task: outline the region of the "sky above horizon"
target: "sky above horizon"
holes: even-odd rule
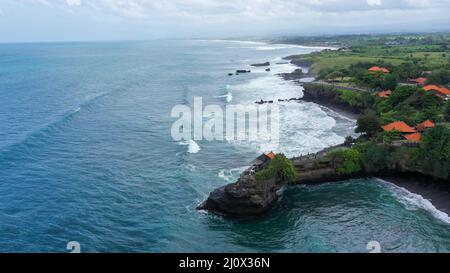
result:
[[[163,38],[225,38],[229,37],[332,34],[440,31],[450,31],[450,0],[233,0],[0,0],[0,42],[61,41],[100,40],[141,40]]]

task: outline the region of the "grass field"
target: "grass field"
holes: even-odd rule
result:
[[[346,68],[353,64],[364,62],[377,63],[381,61],[396,66],[408,62],[415,62],[420,64],[430,70],[440,69],[450,65],[450,34],[433,38],[418,36],[398,36],[388,38],[372,37],[353,41],[349,44],[351,51],[325,51],[304,56],[298,56],[302,59],[308,58],[314,62],[310,70],[316,74],[322,69],[327,68]],[[396,41],[400,40],[404,43],[404,39],[415,39],[405,44],[393,45],[386,45],[386,41]]]

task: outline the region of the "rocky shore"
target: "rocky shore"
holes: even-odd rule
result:
[[[261,181],[257,179],[255,175],[244,172],[236,183],[230,184],[217,189],[211,193],[207,200],[200,205],[197,209],[204,210],[232,217],[245,217],[261,215],[271,209],[275,204],[278,199],[278,191],[283,187],[288,185],[288,182],[274,179]],[[367,175],[363,173],[348,175],[339,175],[336,171],[335,167],[338,163],[327,157],[328,151],[345,146],[341,145],[326,149],[316,154],[308,155],[291,159],[297,171],[301,174],[294,185],[303,184],[317,184],[356,178],[366,177]]]
[[[439,183],[429,183],[430,177],[424,175],[414,170],[407,169],[403,166],[399,165],[395,169],[387,171],[369,173],[364,171],[361,171],[347,175],[341,174],[337,171],[338,167],[343,163],[338,159],[328,156],[330,151],[337,149],[346,149],[346,145],[340,145],[331,147],[314,154],[294,158],[290,159],[300,175],[297,180],[292,183],[275,179],[269,180],[258,180],[254,174],[243,173],[236,183],[230,184],[217,189],[211,193],[207,200],[202,203],[197,209],[211,212],[231,217],[246,217],[257,216],[265,213],[271,209],[277,203],[279,190],[286,186],[297,185],[316,185],[354,179],[377,177],[382,178],[404,188],[409,189],[418,194],[423,194],[425,198],[431,198],[436,202],[435,206],[444,211],[450,213],[450,189],[442,190],[442,186],[435,186]],[[426,183],[422,181],[429,181]]]
[[[338,159],[328,156],[331,150],[348,148],[343,144],[325,149],[315,154],[290,159],[300,175],[294,183],[274,179],[263,181],[257,179],[255,174],[244,172],[237,182],[224,186],[213,191],[208,198],[197,209],[234,217],[245,217],[256,216],[266,213],[277,203],[280,189],[289,185],[298,185],[302,184],[313,185],[360,178],[381,177],[397,185],[421,194],[426,198],[437,199],[436,207],[447,213],[450,213],[450,189],[443,190],[440,186],[430,186],[436,183],[429,183],[430,177],[423,174],[418,170],[414,170],[404,166],[399,162],[394,169],[377,173],[369,173],[362,170],[358,172],[347,175],[340,174],[337,170],[342,163]],[[304,96],[302,100],[316,103],[338,112],[349,113],[350,118],[357,118],[366,108],[347,105],[339,100],[332,94],[319,90],[306,83],[304,90]],[[300,68],[293,72],[279,75],[284,79],[297,81],[306,76]],[[301,67],[312,65],[309,60],[292,56],[284,58]],[[421,176],[422,180],[413,179]],[[429,182],[419,182],[425,180]]]

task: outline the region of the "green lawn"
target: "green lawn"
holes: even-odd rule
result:
[[[372,36],[361,39],[353,40],[349,42],[352,47],[352,51],[325,51],[318,53],[313,53],[309,55],[298,56],[299,59],[309,59],[313,61],[312,72],[317,74],[322,68],[346,68],[353,64],[360,62],[368,62],[377,63],[380,59],[395,66],[408,62],[417,61],[428,69],[433,70],[448,66],[450,62],[450,35],[428,37],[419,35],[413,36],[404,35],[403,39],[410,39],[414,38],[418,41],[426,41],[427,43],[410,42],[409,44],[395,45],[386,45],[385,42],[398,39],[398,36],[386,37],[380,37]]]
[[[344,67],[345,68],[349,67],[351,64],[355,64],[361,62],[376,62],[380,60],[383,60],[392,64],[397,65],[404,62],[406,60],[394,57],[370,56],[347,55],[331,54],[322,54],[312,57],[314,63],[311,68],[313,73],[318,73],[321,69],[326,68]]]

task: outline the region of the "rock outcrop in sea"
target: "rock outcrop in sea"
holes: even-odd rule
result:
[[[253,64],[250,66],[255,67],[261,67],[270,66],[271,65],[270,62],[267,62],[263,63]]]
[[[198,210],[204,210],[229,216],[237,217],[256,216],[264,213],[271,209],[278,199],[277,191],[284,185],[281,181],[277,182],[276,180],[262,181],[258,181],[254,175],[243,175],[236,183],[230,184],[217,189],[211,193],[207,200],[198,207]]]
[[[256,175],[246,170],[241,176],[236,183],[230,184],[219,188],[213,191],[209,196],[197,209],[204,210],[228,216],[237,217],[247,217],[260,215],[268,211],[275,205],[278,198],[277,192],[289,182],[275,179],[269,180],[257,180]],[[290,159],[300,174],[298,179],[294,184],[309,184],[329,182],[352,178],[353,176],[338,175],[335,166],[339,162],[335,162],[326,156],[329,148],[316,154]],[[362,174],[356,174],[355,175],[362,176]]]

